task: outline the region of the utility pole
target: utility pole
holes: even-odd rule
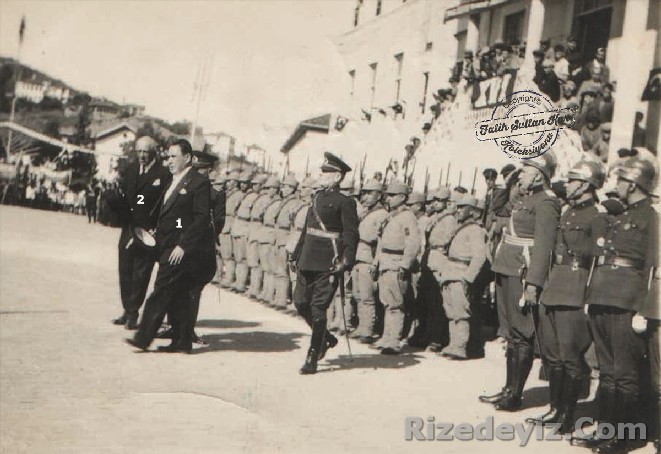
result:
[[[18,70],[15,82],[14,91],[11,106],[9,122],[12,123],[14,122],[16,104],[17,98],[17,94],[16,89],[21,78],[22,74],[22,66],[20,62],[21,54],[23,43],[26,23],[25,16],[23,16],[19,27],[19,42],[16,59]],[[13,131],[10,127],[8,135],[7,154],[7,159],[11,155],[11,151]]]
[[[193,102],[195,102],[195,112],[194,119],[191,126],[190,137],[191,146],[194,142],[195,134],[198,123],[200,107],[202,101],[206,98],[206,94],[209,82],[209,77],[210,69],[213,59],[213,54],[209,57],[208,57],[198,66],[196,78],[194,83],[193,98]]]

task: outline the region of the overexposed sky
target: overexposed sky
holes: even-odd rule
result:
[[[344,70],[329,38],[350,29],[355,0],[302,0],[116,1],[0,0],[0,55],[15,57],[17,52],[19,23],[22,15],[26,16],[26,31],[21,61],[62,80],[78,89],[119,102],[128,102],[146,105],[147,113],[173,121],[194,118],[193,87],[198,69],[203,61],[210,61],[209,86],[200,110],[200,123],[206,132],[223,131],[237,135],[243,141],[260,143],[275,152],[298,121],[310,116],[334,110],[341,89],[341,80]]]

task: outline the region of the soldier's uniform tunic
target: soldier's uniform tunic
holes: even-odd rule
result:
[[[294,302],[298,311],[311,327],[314,322],[325,325],[327,310],[337,289],[338,280],[334,272],[334,260],[343,259],[349,268],[354,265],[358,240],[358,220],[355,201],[351,198],[340,194],[338,187],[318,192],[307,212],[306,223],[293,254],[293,258],[297,265],[297,283],[294,293]]]
[[[266,188],[261,195],[254,201],[250,214],[250,222],[248,227],[247,248],[247,263],[250,269],[250,285],[247,293],[249,297],[256,297],[262,291],[263,271],[260,265],[259,246],[258,237],[266,207],[273,199],[267,194],[268,190]]]
[[[651,205],[650,199],[646,198],[627,207],[626,211],[612,218],[603,235],[598,237],[596,243],[600,248],[600,254],[586,300],[589,305],[589,322],[592,330],[599,365],[600,391],[612,394],[613,410],[610,415],[611,423],[635,421],[638,414],[637,403],[639,387],[639,362],[645,353],[645,338],[632,330],[631,321],[636,312],[644,308],[647,295],[649,270],[658,260],[658,215]]]
[[[248,191],[240,202],[231,229],[231,233],[234,252],[234,259],[236,263],[235,280],[232,287],[237,291],[242,293],[245,292],[249,273],[249,267],[247,260],[248,238],[252,207],[256,200],[260,197],[259,193],[252,191]]]
[[[402,205],[390,214],[379,239],[376,256],[373,263],[379,269],[379,297],[385,308],[384,319],[384,330],[382,338],[377,342],[377,347],[398,351],[404,325],[405,311],[405,299],[407,292],[411,292],[411,269],[416,259],[420,249],[420,233],[416,217],[406,206]]]
[[[263,222],[258,235],[260,265],[263,271],[263,286],[262,291],[257,298],[269,304],[273,304],[275,288],[274,278],[275,244],[275,219],[282,201],[279,197],[270,202],[265,209],[263,218]]]
[[[374,260],[379,233],[388,215],[387,211],[381,204],[377,204],[364,214],[358,229],[360,238],[356,254],[356,264],[353,270],[353,290],[358,302],[358,314],[359,322],[356,333],[361,337],[370,337],[375,335],[376,309],[376,283],[369,270]]]
[[[308,213],[309,208],[311,204],[309,201],[302,201],[301,204],[293,215],[292,227],[285,247],[289,258],[292,258],[304,227]],[[292,290],[296,288],[297,273],[290,273],[291,286]]]
[[[235,275],[236,263],[234,259],[231,232],[232,226],[239,204],[244,197],[245,193],[237,189],[227,194],[225,223],[220,236],[220,250],[224,268],[223,277],[220,284],[224,287],[231,287],[235,279]]]
[[[474,283],[486,259],[486,233],[483,228],[473,221],[467,221],[457,227],[448,247],[447,261],[441,275],[441,282],[443,305],[449,324],[450,343],[443,352],[461,358],[467,358],[467,349],[470,333],[469,320],[471,316],[470,286]]]
[[[274,306],[281,308],[285,308],[290,298],[291,289],[290,287],[291,283],[289,278],[288,255],[286,248],[293,222],[293,217],[302,203],[301,199],[294,193],[284,200],[280,206],[279,211],[276,215],[275,224],[275,239],[274,270],[273,268],[275,289],[274,296]]]

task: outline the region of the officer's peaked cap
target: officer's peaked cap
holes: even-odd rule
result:
[[[386,194],[409,194],[409,189],[407,185],[403,182],[395,180],[388,185],[386,190]]]
[[[321,167],[321,172],[333,172],[346,173],[352,171],[351,167],[347,165],[344,161],[337,156],[330,152],[324,152],[324,162]]]

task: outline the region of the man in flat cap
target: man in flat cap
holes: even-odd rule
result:
[[[317,370],[317,361],[325,356],[326,351],[337,344],[337,339],[327,331],[326,312],[333,298],[344,272],[350,270],[354,265],[359,237],[358,230],[358,220],[355,200],[339,193],[339,185],[351,168],[339,158],[331,153],[326,152],[324,162],[321,168],[320,184],[323,188],[316,194],[307,215],[306,223],[292,257],[297,273],[297,283],[294,292],[294,302],[299,313],[313,330],[305,365],[301,369],[301,374],[314,374]]]
[[[145,244],[143,240],[150,237],[157,224],[159,207],[162,201],[162,195],[172,179],[170,172],[156,159],[157,145],[156,141],[147,135],[136,139],[135,146],[137,161],[129,165],[121,179],[119,192],[108,198],[108,204],[118,215],[123,225],[118,247],[119,253],[119,270],[120,292],[124,313],[112,322],[117,325],[124,325],[128,329],[137,329],[138,313],[143,303],[156,257],[153,245]]]

